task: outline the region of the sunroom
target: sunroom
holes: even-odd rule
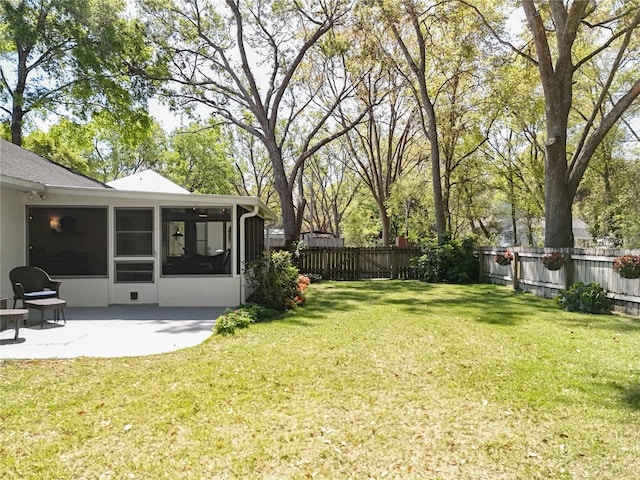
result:
[[[38,266],[63,283],[59,294],[71,306],[104,306],[112,304],[156,304],[162,306],[233,306],[245,301],[250,293],[244,279],[244,266],[264,252],[264,223],[275,220],[275,215],[256,197],[118,190],[102,184],[64,178],[57,170],[60,166],[20,149],[20,155],[33,163],[28,175],[6,159],[6,153],[13,153],[19,147],[3,145],[0,197],[1,296],[12,297],[8,273],[11,268],[23,265]],[[33,175],[33,169],[42,171],[40,178]]]

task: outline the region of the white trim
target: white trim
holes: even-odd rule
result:
[[[606,262],[610,264],[614,263],[613,262],[612,257],[608,256],[588,255],[571,255],[571,259],[574,260],[580,260],[593,261]]]
[[[629,302],[640,303],[640,297],[636,296],[622,295],[624,294],[609,293],[609,291],[606,295],[606,297],[613,300],[617,300]]]
[[[263,214],[264,220],[277,220],[277,215],[264,204],[258,197],[231,195],[197,194],[164,193],[152,192],[141,192],[111,189],[111,188],[102,189],[81,187],[46,187],[46,191],[55,194],[90,197],[123,198],[133,201],[138,199],[157,202],[161,205],[166,204],[187,205],[195,207],[205,206],[230,205],[239,205],[245,207],[258,207]]]

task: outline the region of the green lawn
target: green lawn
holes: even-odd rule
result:
[[[90,359],[5,362],[0,370],[0,478],[52,479],[383,478],[470,479],[637,479],[640,445],[640,321],[626,317],[575,315],[557,310],[553,302],[490,285],[457,286],[395,281],[316,283],[309,288],[307,306],[276,322],[254,325],[229,337],[217,336],[197,347],[164,355],[124,359]]]

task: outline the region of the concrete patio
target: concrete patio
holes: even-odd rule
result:
[[[14,330],[10,329],[0,332],[0,359],[71,358],[84,356],[93,357],[127,357],[158,354],[197,345],[212,335],[215,319],[226,310],[222,307],[164,307],[136,305],[137,306],[112,306],[104,308],[87,308],[75,307],[65,308],[66,326],[62,320],[54,324],[52,311],[46,312],[44,327],[40,327],[40,312],[30,311],[27,327],[21,326],[18,339],[14,340]]]

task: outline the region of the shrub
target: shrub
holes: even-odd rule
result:
[[[247,269],[247,277],[249,284],[253,291],[250,297],[250,301],[275,310],[282,311],[290,307],[290,300],[297,296],[299,283],[298,270],[292,263],[292,253],[284,251],[276,251],[250,263]]]
[[[256,304],[245,304],[233,310],[227,309],[224,314],[217,319],[214,328],[216,333],[224,335],[235,334],[235,329],[246,328],[251,324],[265,322],[270,320],[279,314],[278,311]]]
[[[599,284],[595,283],[584,284],[580,282],[576,282],[567,289],[561,291],[559,295],[554,298],[559,307],[567,311],[572,311],[588,313],[609,313],[611,308],[610,301],[606,296],[606,292]]]
[[[253,323],[259,323],[266,322],[277,316],[279,312],[275,310],[261,305],[255,304],[248,304],[240,307],[247,312]]]
[[[411,266],[416,269],[417,276],[420,280],[428,282],[438,282],[445,281],[455,283],[468,283],[477,280],[479,271],[479,261],[474,252],[474,244],[472,239],[466,239],[461,242],[450,240],[440,244],[433,242],[423,246],[423,255],[411,259]]]
[[[231,334],[235,334],[236,325],[233,321],[224,315],[217,318],[214,329],[217,334],[227,335]]]
[[[235,334],[235,330],[241,328],[247,328],[253,321],[247,310],[242,308],[232,310],[228,310],[216,320],[215,327],[215,332],[222,335]]]
[[[613,262],[613,270],[618,273],[621,277],[625,278],[632,279],[640,278],[640,255],[627,255],[615,258]]]

